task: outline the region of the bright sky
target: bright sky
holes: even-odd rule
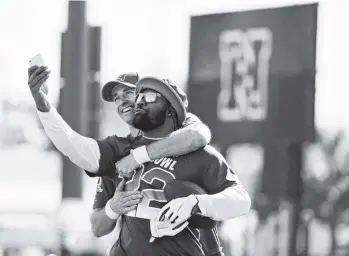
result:
[[[115,78],[116,74],[129,71],[137,71],[141,74],[156,75],[163,77],[168,77],[180,84],[184,85],[187,78],[188,69],[189,33],[189,14],[197,14],[265,7],[278,6],[297,3],[305,3],[310,1],[286,0],[190,0],[90,0],[88,7],[88,19],[90,24],[103,25],[102,82]],[[50,96],[52,100],[56,99],[59,85],[60,49],[60,32],[65,29],[67,13],[67,0],[12,0],[1,2],[0,15],[1,44],[0,51],[0,62],[1,72],[0,95],[7,95],[13,99],[25,97],[29,97],[26,85],[26,77],[27,63],[29,58],[40,52],[44,58],[45,62],[52,70],[50,82]],[[347,62],[349,55],[349,31],[347,27],[349,23],[349,1],[343,0],[320,1],[318,35],[316,114],[316,121],[319,127],[333,129],[344,128],[349,131],[349,116],[347,112],[348,107]],[[20,97],[17,92],[24,92]]]

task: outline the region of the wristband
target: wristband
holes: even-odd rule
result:
[[[154,224],[155,220],[153,219],[150,220],[150,225],[151,237],[149,241],[149,243],[153,243],[155,241],[156,237],[153,235],[158,235],[155,228],[154,229],[155,222]]]
[[[193,196],[196,200],[197,201],[193,207],[191,213],[191,215],[197,214],[201,214],[201,211],[199,205],[199,200],[196,196],[196,195],[193,194]]]
[[[108,217],[113,220],[117,220],[118,219],[120,215],[112,210],[111,206],[110,205],[110,199],[106,204],[105,208],[105,212]]]
[[[198,204],[197,205],[199,209],[201,215],[209,217],[211,217],[207,215],[207,210],[206,212],[207,206],[211,207],[211,199],[209,195],[202,194],[204,195],[195,195],[196,199],[198,200]]]
[[[130,151],[132,152],[130,153],[132,154],[136,162],[140,165],[142,165],[144,163],[151,161],[150,157],[149,156],[147,151],[146,146],[142,146]]]

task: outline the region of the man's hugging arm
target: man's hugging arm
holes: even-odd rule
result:
[[[187,154],[199,149],[205,146],[210,143],[211,139],[211,132],[208,126],[203,123],[198,117],[188,112],[185,122],[181,128],[173,132],[164,138],[158,141],[152,143],[146,146],[143,146],[134,150],[133,152],[133,156],[137,162],[137,163],[141,164],[145,162],[158,159],[164,157],[178,156]]]
[[[209,129],[205,124],[201,123],[195,123],[182,128],[178,130],[173,132],[168,136],[158,141],[153,143],[146,146],[149,157],[152,161],[163,157],[184,155],[194,151],[206,145],[210,142],[211,138],[211,133]]]

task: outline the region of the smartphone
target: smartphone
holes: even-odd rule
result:
[[[35,55],[32,59],[30,59],[29,63],[29,67],[36,66],[44,66],[44,62],[43,59],[40,54]]]
[[[44,62],[43,59],[40,54],[35,55],[32,59],[30,59],[29,63],[29,67],[36,66],[44,66]],[[48,87],[46,83],[44,83],[41,87],[41,89],[47,96],[48,92]]]

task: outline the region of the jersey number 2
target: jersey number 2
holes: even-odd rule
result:
[[[138,205],[136,210],[128,213],[125,215],[139,218],[150,219],[156,217],[160,211],[161,208],[155,206],[151,206],[152,201],[162,202],[166,203],[167,201],[164,193],[164,189],[168,181],[175,179],[175,176],[170,172],[158,167],[155,167],[144,173],[144,167],[142,166],[140,170],[135,171],[131,179],[125,183],[125,191],[140,190],[141,182],[153,187],[157,183],[161,183],[160,187],[156,189],[148,189],[146,188],[141,190],[143,196],[141,201]]]

